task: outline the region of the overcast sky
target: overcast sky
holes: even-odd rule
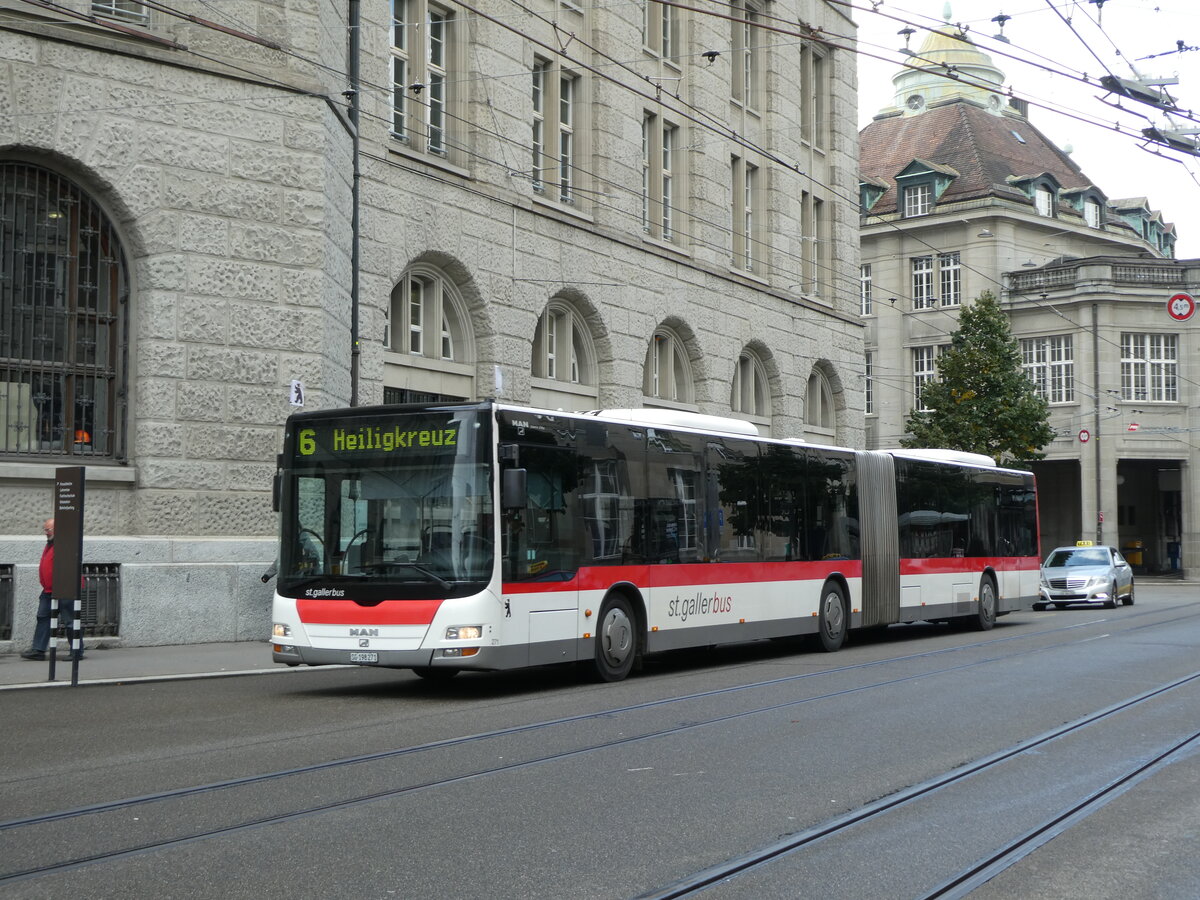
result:
[[[1177,257],[1200,257],[1200,158],[1163,149],[1164,159],[1142,150],[1141,129],[1148,127],[1200,128],[1200,0],[1101,0],[1051,0],[1071,23],[1070,27],[1051,7],[1049,0],[959,0],[951,5],[951,22],[968,25],[971,38],[1005,74],[1005,85],[1018,97],[1030,100],[1030,120],[1061,148],[1071,147],[1073,158],[1092,182],[1113,199],[1144,196],[1178,230]],[[859,30],[859,127],[865,126],[880,109],[893,103],[892,77],[900,68],[903,23],[870,12],[868,0],[855,0],[855,4],[869,9],[852,13]],[[1142,77],[1179,77],[1179,84],[1167,88],[1179,109],[1195,108],[1190,120],[1176,116],[1171,123],[1152,107],[1125,99],[1123,111],[1101,102],[1105,92],[1054,72],[1086,73],[1095,83],[1104,73],[1132,79],[1131,63]],[[927,26],[943,25],[944,0],[887,0],[877,8],[884,13]],[[991,19],[1001,13],[1012,17],[1003,26],[1009,45],[991,39],[1000,29]],[[920,30],[911,37],[911,48],[918,49],[927,31]],[[1124,127],[1125,135],[1108,130],[1094,122]],[[1037,107],[1037,103],[1050,104],[1066,113]],[[1198,49],[1178,52],[1178,42]],[[884,57],[886,61],[870,58],[868,52]]]

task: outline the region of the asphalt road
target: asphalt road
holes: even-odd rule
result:
[[[634,678],[616,685],[588,684],[567,668],[470,676],[434,685],[405,672],[364,669],[313,670],[300,676],[88,686],[65,691],[21,691],[0,696],[6,726],[0,740],[0,897],[354,897],[625,898],[651,896],[866,898],[1200,898],[1200,587],[1140,584],[1135,607],[1014,613],[987,634],[925,624],[896,627],[829,656],[804,643],[768,642],[658,657]]]

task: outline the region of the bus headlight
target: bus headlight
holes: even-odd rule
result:
[[[291,630],[290,625],[283,623],[274,623],[272,633],[273,637],[280,638],[291,636]]]
[[[475,625],[471,626],[453,626],[446,629],[445,640],[479,640],[482,636],[482,626]]]

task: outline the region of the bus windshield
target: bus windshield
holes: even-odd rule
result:
[[[360,583],[363,589],[328,594],[362,600],[455,596],[477,591],[491,578],[494,563],[490,420],[482,408],[406,411],[380,408],[339,417],[297,415],[289,423],[281,507],[280,593],[302,595],[314,583]]]

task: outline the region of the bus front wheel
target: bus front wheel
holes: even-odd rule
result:
[[[831,652],[839,650],[845,641],[848,625],[846,598],[840,586],[834,582],[827,582],[822,591],[819,612],[819,640],[824,651]]]
[[[598,618],[595,642],[594,672],[601,681],[614,682],[622,680],[628,676],[634,664],[638,646],[636,620],[629,600],[621,594],[614,594],[605,600]]]

